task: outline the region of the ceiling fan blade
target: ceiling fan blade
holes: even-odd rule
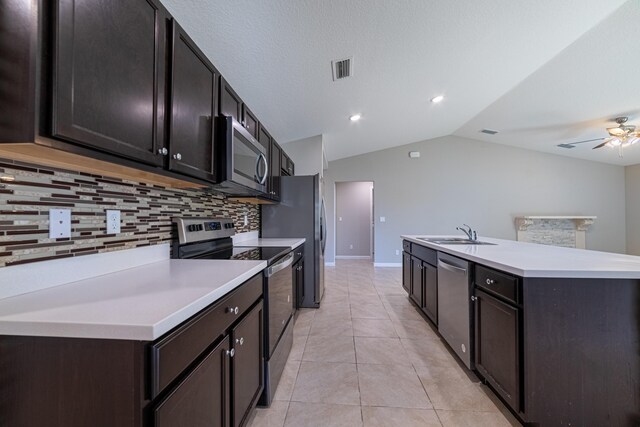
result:
[[[604,147],[609,141],[607,140],[602,143],[592,148],[593,149],[598,149]]]
[[[601,140],[606,138],[602,137],[601,138],[597,138],[585,140],[579,141],[578,142],[566,143],[569,145],[574,145],[579,144],[596,141]]]

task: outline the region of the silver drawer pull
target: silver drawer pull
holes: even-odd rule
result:
[[[228,307],[227,310],[228,313],[237,315],[239,311],[239,309],[236,305],[236,307]]]
[[[486,280],[486,284],[489,285],[490,285],[495,283],[493,279],[487,278]]]
[[[231,349],[226,351],[226,355],[232,358],[233,356],[234,358],[235,353],[235,349]]]
[[[241,345],[242,346],[244,342],[244,338],[242,337],[238,339],[236,339],[236,343]]]

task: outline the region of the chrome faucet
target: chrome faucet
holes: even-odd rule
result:
[[[470,227],[469,225],[465,224],[463,224],[464,227],[460,227],[456,227],[456,231],[457,230],[464,232],[467,236],[469,240],[476,241],[477,239],[477,232]],[[465,227],[467,227],[465,230],[464,226]]]

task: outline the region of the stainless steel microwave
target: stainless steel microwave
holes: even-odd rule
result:
[[[265,148],[239,123],[229,116],[221,116],[216,119],[217,136],[216,145],[218,149],[216,153],[216,164],[218,168],[218,183],[215,188],[222,192],[233,195],[256,195],[266,193],[267,189],[268,168],[267,153]]]

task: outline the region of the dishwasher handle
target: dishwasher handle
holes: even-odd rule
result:
[[[443,261],[440,258],[438,261],[438,265],[439,269],[440,267],[451,272],[456,273],[461,273],[465,275],[466,277],[467,273],[467,269],[465,268],[458,267]]]
[[[293,252],[289,252],[288,254],[279,261],[266,269],[265,274],[266,277],[269,277],[282,270],[288,267],[293,263],[293,259],[294,255]]]

